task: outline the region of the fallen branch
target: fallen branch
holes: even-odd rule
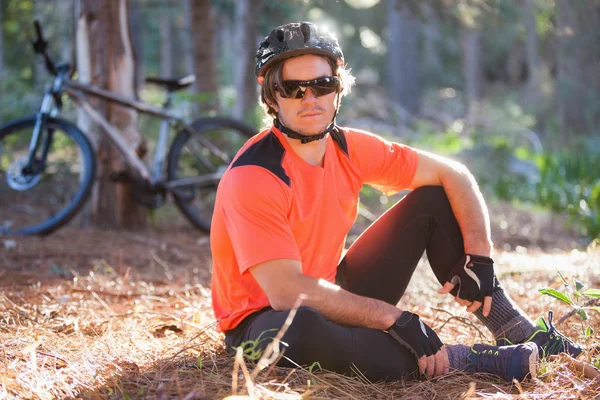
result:
[[[583,373],[585,377],[600,382],[600,370],[589,364],[584,363],[573,358],[565,353],[561,353],[560,355],[553,355],[548,358],[552,361],[567,362],[569,365],[579,372]]]

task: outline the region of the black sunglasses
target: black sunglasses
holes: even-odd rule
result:
[[[292,80],[287,80],[283,81],[283,87],[279,87],[276,83],[274,88],[280,93],[281,97],[299,99],[303,98],[308,88],[310,88],[314,95],[318,97],[335,92],[339,87],[339,79],[335,76],[329,76],[306,81]]]

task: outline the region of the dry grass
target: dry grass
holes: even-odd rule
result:
[[[221,334],[216,332],[210,302],[210,289],[200,284],[186,284],[185,272],[165,267],[171,279],[150,280],[133,276],[129,269],[122,273],[106,267],[72,279],[54,279],[27,286],[0,286],[0,398],[38,398],[42,399],[87,398],[99,399],[138,398],[166,399],[171,398],[222,398],[233,395],[280,399],[307,398],[385,399],[392,398],[428,399],[481,398],[519,398],[542,399],[575,398],[595,399],[600,392],[600,381],[585,377],[565,361],[545,362],[536,381],[519,384],[502,383],[491,377],[466,375],[455,373],[429,381],[384,383],[369,383],[359,377],[351,378],[323,371],[292,370],[270,367],[260,370],[252,363],[226,353]],[[536,316],[553,307],[556,320],[570,309],[536,293],[540,287],[560,285],[554,266],[568,276],[579,279],[589,286],[600,287],[600,251],[549,254],[501,253],[496,256],[504,286],[529,315]],[[470,343],[491,341],[487,332],[448,298],[434,294],[437,287],[430,272],[420,266],[400,306],[417,312],[436,328],[446,343]],[[600,313],[590,312],[590,322],[596,333],[585,344],[588,349],[579,359],[589,362],[596,356],[592,350],[600,345]],[[575,339],[581,326],[578,315],[565,320],[560,329]]]

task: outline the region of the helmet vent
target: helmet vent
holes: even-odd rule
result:
[[[285,34],[283,29],[278,29],[276,33],[276,37],[279,42],[283,42],[285,37]]]
[[[304,41],[305,43],[309,41],[310,39],[311,31],[310,33],[310,28],[309,24],[305,23],[302,23],[300,27],[302,33],[304,37]]]

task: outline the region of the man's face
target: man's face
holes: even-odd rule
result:
[[[276,91],[277,106],[275,105],[279,119],[285,126],[301,134],[312,135],[323,132],[332,121],[335,112],[336,92],[317,97],[309,87],[302,99],[284,98]],[[332,72],[331,66],[325,58],[314,55],[302,55],[285,60],[283,67],[283,80],[297,80],[306,81],[331,76]]]

